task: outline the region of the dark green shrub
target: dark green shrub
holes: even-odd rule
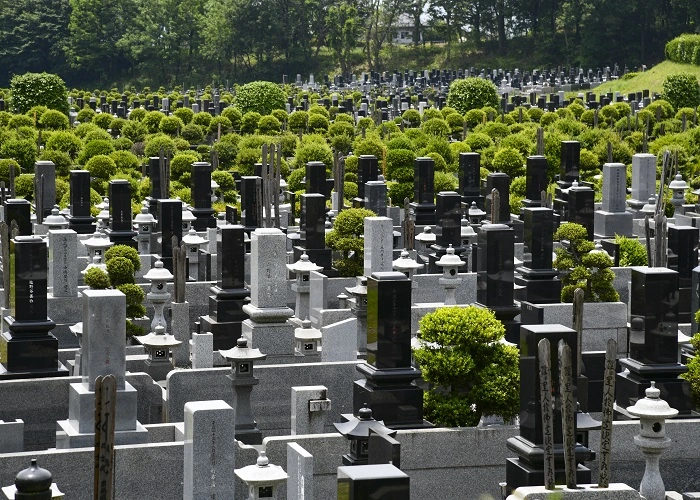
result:
[[[647,266],[648,262],[648,258],[646,248],[639,240],[623,236],[615,235],[615,241],[619,246],[619,265],[623,267],[636,266]]]
[[[72,163],[70,156],[66,153],[62,151],[45,149],[39,157],[38,160],[53,162],[56,168],[56,176],[68,176]]]
[[[219,133],[219,125],[221,128],[221,134],[222,136],[232,131],[232,125],[231,121],[227,118],[223,116],[214,116],[210,122],[207,128],[207,133],[212,136],[217,137]]]
[[[191,167],[192,163],[200,161],[199,155],[193,151],[179,152],[171,159],[170,167],[171,175],[171,179],[175,180],[179,180],[186,174],[191,172]]]
[[[494,84],[487,80],[479,78],[467,78],[453,81],[450,86],[447,98],[447,105],[456,109],[459,113],[463,114],[472,109],[478,109],[487,106],[497,107],[499,103],[498,100],[498,90]]]
[[[299,130],[306,131],[308,122],[308,112],[299,110],[301,111],[295,111],[290,114],[288,118],[288,129],[295,132]]]
[[[261,162],[262,158],[262,153],[261,149],[255,148],[243,148],[238,151],[236,158],[236,169],[242,175],[253,175],[255,163]]]
[[[194,116],[194,112],[190,108],[186,108],[182,107],[177,109],[173,112],[173,115],[179,118],[182,122],[185,125],[189,124],[192,120]]]
[[[396,149],[392,150],[388,150],[386,156],[386,166],[385,175],[388,180],[408,181],[413,179],[413,166],[416,155],[412,150],[404,149]],[[406,175],[398,176],[396,175],[400,172],[404,172],[406,171],[410,172],[407,179]]]
[[[30,200],[33,199],[34,183],[34,174],[27,174],[23,173],[15,177],[15,192],[17,198],[22,198]]]
[[[287,179],[288,186],[288,190],[292,192],[296,192],[305,189],[305,185],[303,181],[305,177],[305,167],[301,167],[295,169],[291,171]]]
[[[243,114],[241,112],[238,108],[232,106],[228,106],[222,111],[221,116],[225,117],[229,119],[232,125],[233,130],[238,131],[241,127],[241,123]]]
[[[235,190],[236,185],[235,180],[233,176],[230,172],[221,170],[216,171],[212,172],[212,178],[219,186],[220,191],[230,191]]]
[[[312,143],[303,144],[297,148],[295,160],[295,169],[304,168],[307,162],[314,161],[321,161],[328,167],[332,166],[333,158],[333,154],[328,144],[312,142]]]
[[[94,140],[87,142],[78,156],[77,160],[79,164],[84,165],[92,158],[98,155],[108,155],[115,151],[114,147],[111,141],[103,140]]]
[[[24,113],[34,106],[39,105],[43,105],[50,109],[58,110],[66,115],[68,114],[68,96],[66,87],[64,82],[58,75],[46,73],[24,73],[26,74],[13,76],[10,82],[11,101],[10,105],[17,113]]]
[[[402,113],[402,118],[405,124],[406,124],[410,127],[418,127],[421,122],[421,117],[419,112],[415,109],[408,109]]]
[[[525,169],[524,166],[525,160],[518,150],[511,147],[505,147],[498,150],[494,156],[492,163],[492,166],[495,171],[505,173],[510,176],[511,179],[523,174]]]
[[[41,127],[48,130],[61,130],[69,128],[69,121],[67,116],[61,112],[56,110],[48,110],[44,112],[39,120]]]
[[[326,234],[326,243],[328,247],[341,253],[342,257],[334,262],[334,266],[339,272],[341,276],[349,277],[362,275],[364,263],[363,259],[364,249],[364,242],[359,236],[363,234],[364,228],[364,218],[376,216],[376,214],[370,210],[362,208],[352,208],[343,211],[337,216],[332,230]]]
[[[145,296],[145,294],[142,288],[136,284],[132,283],[127,283],[116,286],[116,288],[126,296],[126,314],[127,318],[140,318],[146,315],[146,309],[143,303]]]
[[[136,249],[127,245],[119,245],[119,244],[111,247],[106,251],[104,256],[105,260],[105,264],[115,257],[122,257],[131,261],[135,272],[139,271],[141,268],[141,263],[138,252]]]
[[[111,284],[108,274],[101,269],[97,267],[92,267],[85,272],[84,277],[84,282],[89,288],[97,290],[110,288]]]
[[[45,149],[65,152],[73,159],[75,159],[83,146],[81,139],[71,132],[67,132],[60,131],[52,134],[45,145]]]
[[[202,126],[192,123],[184,126],[180,134],[182,138],[189,142],[189,144],[196,144],[201,142],[204,138],[204,132]]]
[[[125,150],[117,150],[109,155],[114,161],[118,170],[127,172],[131,172],[138,171],[140,166],[139,160],[134,154],[129,151]]]
[[[115,161],[107,155],[99,154],[90,158],[85,165],[85,169],[90,172],[91,177],[105,180],[109,179],[112,175],[116,174],[117,168]]]
[[[457,190],[459,184],[458,180],[455,175],[449,172],[435,171],[434,174],[434,190],[436,194],[443,191],[453,191]]]
[[[148,130],[146,126],[142,122],[129,120],[126,124],[123,125],[121,131],[121,135],[136,143],[137,142],[143,142],[148,134]]]
[[[663,82],[663,98],[671,104],[676,110],[686,107],[694,108],[700,105],[700,83],[694,75],[689,73],[679,73],[668,75]]]
[[[587,230],[580,224],[567,222],[559,226],[554,236],[554,241],[564,241],[566,245],[555,249],[556,258],[553,263],[553,267],[560,271],[560,278],[562,282],[561,302],[572,302],[575,289],[580,287],[584,292],[584,302],[610,302],[619,300],[619,296],[612,284],[615,276],[611,268],[614,262],[605,252],[591,252],[595,249],[593,242],[587,240]]]
[[[468,128],[472,129],[477,126],[483,123],[486,119],[486,115],[484,111],[480,109],[471,109],[464,114],[464,120],[466,123]]]
[[[520,387],[519,353],[517,347],[504,342],[505,328],[492,311],[474,306],[464,307],[445,307],[424,316],[420,321],[420,348],[413,350],[415,359],[431,389],[424,396],[424,407],[425,417],[435,424],[452,427],[459,426],[475,426],[483,415],[497,415],[506,420],[512,419],[518,414],[520,406]]]
[[[160,121],[158,127],[159,131],[166,134],[171,135],[176,135],[178,131],[184,127],[184,124],[181,119],[174,115],[172,116],[164,116]]]
[[[113,117],[108,113],[100,113],[95,116],[91,122],[91,123],[104,130],[108,129],[111,124]]]
[[[345,199],[350,200],[358,196],[358,186],[356,182],[349,181],[345,181],[344,184],[343,192]]]
[[[261,115],[266,115],[275,109],[285,109],[286,96],[283,90],[277,85],[271,82],[261,81],[255,81],[242,86],[238,90],[236,94],[236,105],[241,111],[244,114],[251,111],[259,113]]]
[[[397,182],[389,184],[387,196],[391,199],[393,204],[403,206],[404,199],[407,198],[411,201],[413,200],[414,192],[414,186],[413,182]]]
[[[0,159],[0,181],[4,181],[8,186],[9,182],[9,175],[10,167],[13,166],[15,170],[14,172],[17,177],[21,172],[19,164],[15,160],[9,159]]]
[[[263,116],[259,113],[250,111],[244,114],[241,123],[241,132],[249,134],[253,134],[257,128],[259,120]]]
[[[423,123],[421,127],[423,131],[430,136],[445,138],[450,137],[451,129],[447,121],[441,118],[431,118]]]
[[[162,112],[153,110],[155,111],[148,111],[141,122],[147,129],[150,134],[159,132],[160,122],[165,116]]]
[[[328,118],[321,114],[315,113],[309,113],[308,126],[309,130],[315,133],[322,133],[327,131],[330,125]]]
[[[0,158],[5,159],[14,159],[25,172],[33,172],[34,164],[36,160],[37,152],[36,144],[32,140],[18,139],[9,139],[0,146]]]
[[[114,257],[106,262],[107,272],[112,286],[117,286],[129,283],[134,283],[134,274],[135,270],[134,265],[130,259],[123,257]]]

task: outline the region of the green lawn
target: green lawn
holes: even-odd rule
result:
[[[690,73],[700,79],[700,66],[676,63],[669,61],[665,61],[629,80],[619,80],[605,83],[593,89],[597,93],[605,93],[618,91],[624,94],[635,92],[647,89],[651,92],[657,92],[661,93],[663,89],[663,82],[668,75],[679,73]]]

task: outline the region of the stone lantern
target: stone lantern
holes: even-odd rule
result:
[[[55,230],[68,229],[69,224],[67,220],[60,212],[58,205],[54,205],[50,215],[44,218],[43,224],[47,227],[47,230]]]
[[[471,264],[472,246],[472,242],[476,240],[477,234],[467,218],[464,215],[461,221],[461,235],[462,247],[465,249],[461,255],[467,265],[468,270],[472,270],[474,268]]]
[[[188,233],[190,229],[192,229],[192,225],[196,218],[194,214],[192,213],[187,205],[183,203],[182,208],[182,233]]]
[[[109,227],[109,221],[110,217],[109,208],[109,199],[106,197],[104,197],[102,203],[95,205],[100,211],[96,218],[97,218],[98,222],[98,229],[105,229]]]
[[[103,272],[107,273],[107,269],[106,264],[102,262],[102,257],[98,256],[94,256],[89,264],[81,271],[81,275],[85,275],[90,269],[95,268],[100,268]]]
[[[191,228],[187,234],[182,238],[182,242],[185,244],[189,266],[188,275],[196,281],[198,279],[199,255],[199,251],[204,248],[204,245],[208,244],[209,240],[198,235],[194,228]]]
[[[83,242],[87,250],[87,254],[89,262],[94,262],[94,257],[99,257],[101,261],[104,261],[104,254],[108,248],[114,245],[104,234],[97,230],[91,237]]]
[[[670,202],[674,207],[675,213],[682,213],[681,210],[682,207],[685,202],[685,193],[689,188],[688,184],[684,181],[681,174],[677,173],[674,179],[669,184],[669,188],[672,193],[672,197]]]
[[[232,371],[227,377],[232,381],[234,393],[234,408],[236,417],[235,432],[235,438],[248,445],[262,444],[262,435],[252,415],[250,404],[250,397],[253,387],[259,383],[258,379],[253,376],[253,369],[255,361],[263,360],[267,357],[259,349],[249,348],[247,339],[242,337],[237,340],[236,347],[226,350],[219,350],[220,355],[231,363]]]
[[[38,466],[36,459],[32,459],[30,467],[21,471],[16,475],[13,486],[2,487],[2,492],[5,498],[13,498],[16,500],[60,500],[64,499],[64,494],[58,490],[57,485],[52,482],[53,477],[49,471]]]
[[[214,179],[211,180],[210,189],[210,198],[212,203],[218,202],[219,198],[217,194],[216,194],[220,186],[218,184]]]
[[[465,264],[460,257],[455,254],[454,248],[450,244],[445,253],[435,264],[443,269],[443,276],[439,279],[439,283],[445,287],[445,305],[456,305],[456,299],[455,290],[462,280],[458,275],[459,269]]]
[[[480,225],[483,219],[486,214],[486,212],[482,210],[477,207],[476,202],[472,202],[472,203],[468,211],[468,217],[471,225],[476,226]]]
[[[249,490],[248,500],[254,500],[265,499],[274,500],[278,498],[278,489],[289,477],[282,467],[270,464],[265,452],[260,450],[256,464],[233,470],[237,476],[248,486]]]
[[[295,317],[300,320],[309,316],[310,273],[313,271],[319,271],[323,269],[322,266],[318,266],[310,261],[306,252],[303,252],[298,261],[292,264],[286,264],[287,269],[296,274],[296,281],[290,286],[296,294]]]
[[[653,194],[648,200],[648,202],[644,205],[640,211],[643,214],[647,217],[653,218],[656,210],[656,198]]]
[[[152,320],[151,327],[153,332],[159,324],[165,329],[166,325],[164,314],[164,308],[166,303],[170,298],[170,293],[167,292],[167,282],[173,279],[173,275],[163,264],[162,260],[157,260],[152,268],[144,276],[145,279],[151,282],[151,288],[146,296],[152,303],[154,307],[154,316]]]
[[[357,317],[357,340],[358,350],[362,356],[366,356],[367,334],[367,279],[365,276],[357,277],[357,284],[353,287],[346,287],[346,291],[355,299],[351,307],[351,312]]]
[[[146,255],[150,253],[150,239],[156,224],[156,220],[152,214],[148,212],[148,207],[143,206],[140,213],[135,216],[134,221],[134,225],[137,232],[136,239],[138,243],[138,252],[142,255]]]
[[[320,361],[320,359],[312,359],[319,357],[318,347],[321,342],[322,336],[321,332],[317,329],[311,326],[311,321],[307,318],[301,322],[301,327],[295,328],[295,334],[296,350],[299,354],[313,358],[308,361]]]
[[[415,239],[418,244],[416,261],[424,266],[428,261],[428,253],[431,246],[436,243],[436,235],[432,232],[432,228],[429,226],[425,226],[422,233],[415,236]]]
[[[145,371],[157,382],[166,380],[168,373],[173,370],[173,366],[170,354],[173,348],[183,343],[178,340],[172,335],[165,332],[165,327],[161,325],[157,325],[154,331],[146,335],[134,337],[145,347],[148,354],[148,358],[145,362]]]
[[[416,271],[424,267],[409,257],[409,252],[404,249],[401,253],[400,257],[392,262],[392,266],[394,270],[404,273],[412,282],[412,288],[416,288],[416,282],[412,279]]]
[[[665,436],[665,419],[677,416],[678,410],[671,408],[666,401],[660,399],[660,390],[655,387],[655,382],[651,381],[651,386],[645,390],[646,397],[637,401],[634,406],[627,407],[627,412],[640,419],[640,434],[634,437],[635,443],[645,455],[646,465],[639,491],[646,500],[665,500],[666,496],[664,484],[659,471],[659,459],[662,452],[671,445],[671,440]]]
[[[368,465],[368,448],[370,432],[381,434],[391,437],[395,436],[397,432],[384,426],[383,421],[378,421],[373,418],[372,411],[365,402],[364,407],[359,410],[357,418],[351,415],[343,417],[348,420],[341,423],[333,423],[338,432],[350,441],[350,453],[342,456],[342,461],[343,465]]]

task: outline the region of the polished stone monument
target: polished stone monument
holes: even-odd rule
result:
[[[420,157],[415,159],[414,164],[414,200],[410,205],[413,212],[416,225],[434,225],[436,222],[436,207],[434,201],[434,159],[427,157]]]
[[[554,214],[552,209],[541,207],[525,207],[523,211],[525,242],[523,265],[517,269],[520,276],[515,277],[515,284],[524,287],[518,291],[518,300],[538,304],[560,303],[561,299],[561,283],[558,277],[558,271],[552,269],[553,235],[553,224]]]
[[[192,201],[193,207],[191,211],[196,218],[193,224],[195,231],[205,231],[209,228],[216,228],[216,224],[215,211],[212,207],[212,189],[211,185],[212,175],[212,165],[207,162],[194,162],[191,167],[191,177]]]
[[[133,229],[131,197],[131,185],[129,180],[109,180],[108,190],[109,194],[110,225],[106,232],[111,242],[115,244],[128,245],[137,250],[137,241],[134,239],[137,234]]]
[[[479,209],[484,209],[484,198],[481,192],[480,165],[480,154],[473,152],[465,152],[459,154],[459,193],[462,198],[462,202],[469,207],[473,201]]]

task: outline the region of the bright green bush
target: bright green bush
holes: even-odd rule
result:
[[[139,271],[141,268],[141,261],[137,250],[127,245],[118,244],[111,247],[104,254],[105,263],[116,257],[122,257],[131,261],[135,272]]]
[[[334,262],[334,266],[339,272],[341,276],[349,277],[362,275],[364,263],[363,257],[364,251],[364,242],[359,236],[363,234],[364,228],[364,218],[376,216],[376,214],[370,210],[362,208],[353,208],[341,211],[336,218],[333,229],[326,234],[326,245],[332,249],[342,253],[342,257]]]
[[[117,168],[115,161],[107,155],[99,154],[89,159],[85,165],[85,169],[90,172],[90,176],[96,178],[107,180],[113,175],[116,174]]]
[[[519,394],[520,379],[518,347],[502,342],[506,333],[503,324],[487,309],[470,306],[465,308],[459,307],[445,307],[424,316],[420,321],[420,348],[413,350],[415,359],[431,389],[424,396],[425,418],[438,425],[451,427],[460,426],[476,426],[483,415],[497,415],[508,421],[518,414],[520,405]]]
[[[0,159],[13,159],[19,164],[23,171],[28,172],[33,172],[34,164],[36,160],[37,152],[36,144],[32,140],[22,139],[9,139],[0,146]]]
[[[687,64],[700,65],[700,34],[689,34],[685,33],[667,42],[665,49],[665,55],[667,59],[674,62]]]
[[[66,87],[64,82],[58,75],[46,73],[24,73],[26,74],[13,76],[10,82],[10,91],[12,97],[10,103],[11,108],[20,113],[24,113],[34,106],[39,105],[47,106],[47,108],[57,110],[66,115],[68,114],[68,96]]]
[[[134,274],[135,270],[134,265],[129,258],[116,256],[106,262],[107,272],[112,286],[117,286],[129,283],[134,283]]]
[[[477,133],[469,133],[463,142],[469,147],[470,147],[471,151],[478,152],[489,147],[493,145],[493,141],[488,135],[484,133]]]
[[[0,159],[0,181],[4,181],[8,186],[9,182],[10,167],[13,166],[15,170],[14,169],[15,176],[19,176],[21,171],[19,164],[15,160],[11,159]]]
[[[141,122],[147,129],[149,133],[155,133],[159,131],[160,122],[165,116],[162,112],[153,110],[155,111],[148,111]]]
[[[128,119],[132,121],[142,121],[145,117],[148,111],[142,108],[138,108],[133,110],[129,113]]]
[[[421,121],[421,117],[419,112],[415,109],[408,109],[402,113],[402,118],[405,124],[406,124],[410,127],[416,127],[420,125]]]
[[[219,126],[221,126],[221,134],[222,136],[232,131],[233,127],[230,120],[224,116],[214,116],[210,122],[207,128],[207,134],[212,136],[217,137],[219,132]]]
[[[434,190],[436,194],[443,191],[456,191],[459,184],[458,180],[453,173],[440,171],[434,171]]]
[[[148,130],[146,126],[142,122],[129,120],[126,124],[124,124],[121,130],[121,135],[129,139],[134,142],[143,142],[148,134]]]
[[[192,120],[194,116],[194,112],[190,108],[186,108],[182,107],[177,109],[173,112],[173,115],[179,118],[183,123],[185,125],[189,124]]]
[[[304,168],[307,162],[314,161],[321,161],[328,167],[332,166],[333,158],[333,154],[328,144],[312,143],[302,145],[297,148],[295,160],[295,169]]]
[[[525,160],[519,151],[511,147],[505,147],[498,150],[494,156],[492,163],[492,166],[495,171],[505,173],[510,176],[511,179],[523,174],[525,169],[524,166]]]
[[[309,115],[308,124],[309,130],[315,133],[322,133],[327,131],[330,125],[328,118],[321,114],[315,113],[310,113]]]
[[[222,111],[221,116],[225,117],[229,119],[232,125],[232,130],[239,131],[241,127],[241,123],[243,115],[239,109],[232,106],[228,106]]]
[[[398,182],[390,183],[388,187],[388,191],[387,196],[391,199],[393,204],[403,206],[404,201],[407,197],[412,202],[414,195],[414,185],[412,181],[410,182]]]
[[[166,156],[170,154],[171,156],[175,154],[176,149],[174,140],[169,136],[162,134],[157,134],[147,138],[144,150],[144,155],[147,157],[151,157],[160,156],[161,148]]]
[[[126,296],[126,318],[140,318],[146,316],[146,309],[142,302],[145,298],[145,293],[141,287],[133,283],[124,283],[115,287]]]
[[[241,123],[241,129],[242,133],[253,134],[258,127],[258,123],[262,115],[256,112],[251,111],[244,114]]]
[[[171,179],[175,180],[179,180],[186,174],[190,173],[192,163],[200,161],[199,155],[195,152],[191,151],[177,153],[171,160],[170,167],[171,175]]]
[[[81,123],[88,123],[92,121],[96,114],[96,112],[86,105],[83,109],[79,110],[75,119]]]
[[[102,289],[108,289],[111,285],[108,274],[100,268],[94,267],[87,270],[84,275],[84,282],[89,288],[97,290]]]
[[[662,98],[670,103],[676,110],[686,107],[694,108],[700,105],[700,83],[694,75],[689,73],[678,73],[676,74],[668,75],[663,82],[663,91]]]
[[[421,127],[429,136],[434,136],[442,138],[448,138],[451,132],[451,129],[447,121],[441,118],[431,118],[423,123]]]
[[[67,116],[61,112],[56,110],[48,110],[44,112],[39,120],[41,127],[48,130],[63,130],[69,128],[69,121]]]
[[[93,157],[99,155],[108,155],[115,151],[114,147],[111,140],[93,140],[86,143],[84,147],[79,154],[77,160],[79,164],[84,165]]]
[[[71,132],[65,131],[60,131],[52,134],[45,145],[45,149],[65,152],[74,160],[78,155],[83,146],[81,139]]]
[[[241,111],[244,114],[251,111],[259,113],[261,115],[266,115],[275,109],[285,109],[286,96],[283,90],[277,85],[271,82],[261,81],[256,81],[244,85],[238,89],[236,96],[236,105]]]
[[[66,153],[62,151],[45,149],[39,157],[38,160],[53,162],[56,168],[56,176],[68,176],[72,163],[70,156]]]
[[[486,115],[484,111],[480,109],[471,109],[464,114],[464,120],[466,123],[468,128],[471,129],[483,123],[486,119]]]
[[[646,248],[639,240],[618,235],[615,236],[615,241],[619,246],[619,265],[623,267],[636,266],[647,266],[648,262],[648,258]]]
[[[300,129],[306,131],[308,120],[308,112],[301,110],[295,111],[290,114],[288,120],[288,129],[295,132]]]
[[[464,114],[473,109],[478,109],[487,106],[497,107],[499,103],[498,98],[498,91],[495,85],[491,82],[485,79],[473,78],[460,79],[453,81],[450,86],[447,98],[447,105],[456,109],[459,113]]]
[[[118,150],[113,152],[109,155],[114,161],[118,170],[126,172],[134,172],[139,170],[140,164],[138,158],[134,154],[129,151],[123,150]]]
[[[183,130],[184,124],[182,120],[176,116],[166,116],[161,119],[159,123],[158,128],[161,133],[167,134],[173,136],[177,134],[179,130]]]

